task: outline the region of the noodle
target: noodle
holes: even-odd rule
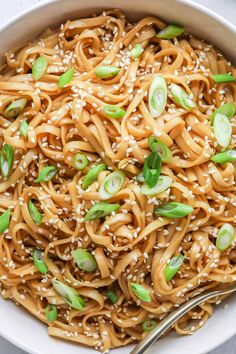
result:
[[[141,328],[144,321],[154,319],[158,322],[183,302],[197,294],[215,287],[220,283],[229,283],[236,280],[236,263],[235,238],[224,252],[215,247],[218,229],[227,222],[235,227],[235,181],[236,175],[233,163],[217,164],[209,159],[221,150],[215,138],[209,118],[214,111],[224,103],[236,101],[236,86],[234,82],[216,83],[210,75],[220,73],[236,73],[235,68],[211,45],[185,32],[179,37],[168,40],[157,38],[156,33],[165,28],[165,24],[154,17],[147,17],[134,24],[128,23],[121,11],[113,10],[96,17],[66,22],[58,31],[47,30],[41,38],[15,52],[11,51],[6,54],[7,63],[2,69],[0,79],[0,145],[9,144],[14,148],[13,167],[8,177],[0,177],[0,213],[11,210],[10,224],[0,237],[0,275],[2,296],[19,304],[48,326],[49,335],[86,345],[103,351],[141,340],[147,333]],[[142,171],[145,160],[151,151],[148,140],[149,136],[155,136],[172,152],[172,158],[162,165],[161,174],[172,179],[171,186],[157,195],[147,196],[142,193],[140,183],[135,179]],[[149,86],[155,74],[161,74],[168,84],[178,84],[198,105],[191,110],[183,109],[168,96],[164,111],[155,119],[148,108]],[[123,170],[126,177],[121,189],[104,202],[119,205],[119,209],[104,217],[85,222],[84,217],[93,205],[101,201],[100,188],[111,172]],[[178,334],[191,334],[205,323],[211,315],[216,299],[199,306],[176,323],[175,329]],[[169,202],[181,202],[193,208],[193,212],[179,219],[154,215],[154,209]],[[85,303],[82,310],[71,307],[52,285],[53,278],[75,289]],[[76,265],[71,252],[77,249],[89,250],[96,265],[95,271],[85,271]],[[165,279],[165,269],[171,258],[180,254],[184,256],[182,265],[170,282]],[[41,55],[47,59],[47,73],[35,82],[31,71],[33,62]],[[26,107],[14,118],[6,118],[5,112],[10,103],[20,99],[27,99]],[[112,65],[120,69],[117,75],[104,80],[96,75],[96,68],[104,65]],[[47,182],[34,183],[40,171],[47,166],[57,167],[57,173]],[[39,272],[32,258],[34,248],[42,251],[47,270],[44,275]],[[99,164],[106,164],[86,190],[81,187],[86,174]],[[104,114],[103,105],[115,105],[125,111],[125,116],[116,119]],[[75,71],[72,80],[62,89],[58,87],[58,78],[72,66]],[[131,283],[142,284],[152,300],[143,302],[132,289]],[[87,157],[89,164],[79,171],[74,168],[74,159],[77,152]],[[55,321],[49,321],[45,313],[46,304],[55,304],[58,314]],[[43,219],[37,224],[28,210],[31,199]],[[134,61],[130,56],[130,50],[140,43],[144,50]],[[229,146],[232,150],[236,142],[236,120],[232,117],[232,138]],[[27,136],[23,137],[19,130],[24,119],[28,124]],[[107,290],[112,290],[118,299],[113,304],[107,295]]]

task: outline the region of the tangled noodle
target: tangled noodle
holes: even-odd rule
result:
[[[208,119],[212,112],[223,103],[236,101],[236,83],[214,83],[210,74],[231,72],[236,75],[236,70],[213,46],[187,33],[172,40],[163,40],[155,36],[166,25],[155,17],[145,17],[137,23],[129,23],[120,11],[112,10],[95,17],[65,22],[58,31],[47,30],[35,41],[15,52],[11,51],[6,54],[7,64],[2,67],[0,82],[0,144],[10,144],[14,149],[13,168],[8,178],[0,178],[0,212],[11,211],[10,227],[0,236],[0,274],[2,296],[19,304],[48,326],[49,335],[90,346],[103,351],[141,340],[147,334],[142,329],[142,323],[149,318],[159,321],[188,298],[223,283],[229,283],[236,279],[236,252],[234,243],[223,253],[215,247],[216,231],[225,223],[235,224],[235,169],[232,163],[220,165],[212,162],[209,157],[220,151]],[[162,165],[162,174],[170,177],[173,181],[170,187],[160,195],[148,197],[141,193],[140,184],[136,179],[150,150],[148,136],[155,136],[172,150],[172,159]],[[188,110],[178,107],[169,96],[164,113],[153,119],[148,107],[148,90],[154,73],[162,74],[168,84],[174,83],[182,87],[197,103],[196,109]],[[92,205],[100,200],[99,187],[112,170],[123,170],[127,178],[120,191],[109,199],[109,203],[119,203],[120,209],[103,218],[85,222],[83,218]],[[176,323],[175,330],[180,334],[189,334],[201,327],[212,314],[214,300],[203,304]],[[183,218],[171,219],[154,215],[154,208],[171,201],[184,203],[193,207],[193,213]],[[54,289],[51,280],[56,279],[74,288],[86,303],[82,311],[70,307]],[[93,254],[97,267],[93,272],[82,271],[75,263],[70,252],[78,248],[87,249]],[[164,269],[171,258],[181,252],[185,257],[182,266],[171,281],[165,281]],[[105,163],[108,168],[100,172],[96,181],[86,190],[81,189],[82,179],[94,165]],[[32,64],[38,56],[44,56],[48,61],[47,73],[36,82],[31,73]],[[6,108],[12,101],[27,98],[26,108],[14,119],[6,119],[4,113]],[[95,69],[101,65],[114,65],[121,69],[115,77],[104,80],[96,76]],[[31,255],[34,248],[42,249],[48,270],[47,274],[41,274],[35,266]],[[56,166],[59,172],[49,182],[35,183],[40,170],[47,165]],[[141,284],[150,292],[151,302],[141,301],[129,287],[132,282]],[[104,115],[102,107],[109,104],[122,108],[127,112],[121,120]],[[75,69],[73,80],[62,89],[57,86],[58,79],[70,66]],[[73,157],[79,152],[87,156],[90,164],[79,172],[73,166]],[[31,218],[28,206],[31,199],[43,216],[41,224],[37,225]],[[49,323],[45,314],[45,308],[48,303],[56,305],[58,313],[56,321]],[[129,52],[138,42],[145,50],[135,61],[130,57]],[[29,126],[26,138],[19,134],[22,120],[26,120]],[[114,305],[106,295],[107,289],[112,289],[119,298]],[[230,148],[235,146],[236,137],[235,118],[231,118],[233,132]]]

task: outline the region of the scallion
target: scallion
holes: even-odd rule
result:
[[[46,274],[48,270],[46,263],[44,261],[43,257],[43,253],[42,251],[38,249],[34,249],[33,253],[32,251],[32,255],[34,263],[34,264],[38,271],[43,274]]]
[[[58,294],[63,298],[65,302],[73,308],[74,308],[81,311],[83,310],[85,306],[85,302],[84,301],[78,294],[76,290],[69,286],[55,279],[53,279],[52,282],[53,287]]]
[[[142,172],[140,173],[136,176],[136,180],[141,183],[144,183],[145,181],[145,179]]]
[[[40,225],[42,221],[42,214],[39,212],[37,208],[32,201],[31,199],[28,203],[28,207],[29,213],[33,221],[38,225]]]
[[[32,68],[32,74],[34,79],[37,80],[38,80],[43,77],[47,69],[48,63],[47,59],[43,56],[39,56],[33,63]]]
[[[228,150],[223,152],[222,152],[215,155],[211,157],[211,160],[216,163],[223,164],[229,162],[234,162],[236,159],[236,150]]]
[[[57,174],[58,170],[55,166],[46,166],[48,167],[44,167],[40,172],[38,178],[33,181],[36,183],[43,182],[47,182],[49,181]]]
[[[10,223],[10,209],[8,209],[8,210],[1,214],[0,219],[0,234],[4,233],[8,228]]]
[[[88,164],[89,162],[87,157],[86,156],[86,155],[79,153],[77,153],[74,157],[74,166],[77,170],[81,170],[85,168]]]
[[[215,123],[214,122],[215,115],[218,113],[220,113],[224,115],[230,119],[235,115],[235,111],[236,111],[234,103],[230,102],[224,104],[219,107],[211,114],[210,119],[211,124]]]
[[[58,315],[57,308],[56,306],[52,304],[48,304],[45,309],[45,312],[46,318],[48,322],[52,322],[56,321]]]
[[[192,98],[190,98],[190,97],[184,89],[176,84],[172,83],[170,86],[171,97],[174,102],[178,105],[187,110],[190,110],[195,108],[196,106],[196,104]]]
[[[118,298],[114,291],[110,290],[107,290],[106,293],[107,297],[110,299],[113,304],[117,303],[118,299]]]
[[[222,225],[217,234],[216,245],[217,249],[221,251],[225,251],[232,243],[234,239],[234,235],[235,233],[234,228],[231,224],[227,223],[226,223]]]
[[[155,137],[156,136],[152,136],[148,138],[148,140],[150,148],[153,152],[157,152],[161,158],[162,161],[167,163],[168,162],[170,161],[172,157],[172,153],[170,149],[162,142]]]
[[[8,144],[4,144],[0,153],[0,163],[1,171],[4,178],[8,177],[12,168],[14,156],[14,150],[12,146]]]
[[[134,59],[136,59],[143,53],[144,49],[141,44],[136,44],[132,49],[130,53],[130,57]]]
[[[178,218],[186,216],[192,213],[194,211],[193,210],[192,206],[185,204],[177,202],[170,202],[155,209],[154,212],[157,216],[158,215],[169,218]]]
[[[219,145],[225,148],[230,144],[232,133],[232,127],[230,122],[228,118],[224,115],[220,113],[217,113],[215,116],[213,125],[214,135]]]
[[[142,324],[142,330],[145,332],[149,332],[153,330],[157,325],[157,321],[153,319],[149,319],[145,321]]]
[[[25,138],[26,138],[28,131],[29,126],[26,120],[22,120],[20,127],[20,134]]]
[[[68,84],[72,81],[73,77],[73,76],[75,72],[74,68],[71,68],[69,69],[59,77],[58,83],[58,87],[61,88],[65,87]]]
[[[8,105],[4,113],[4,116],[7,118],[16,118],[24,109],[27,103],[27,99],[19,99],[12,102],[12,103]]]
[[[156,35],[158,38],[165,39],[171,39],[175,38],[179,36],[183,33],[185,32],[185,30],[182,26],[176,25],[170,24],[172,25],[169,25],[163,29]]]
[[[103,107],[103,111],[108,117],[117,118],[117,119],[119,118],[123,118],[125,116],[126,112],[126,111],[119,107],[115,105],[107,105]]]
[[[184,260],[184,257],[181,253],[180,255],[173,257],[166,266],[164,270],[164,273],[165,279],[167,282],[171,280],[173,278],[180,268]]]
[[[131,283],[130,286],[131,289],[138,298],[143,301],[148,302],[152,302],[151,297],[148,290],[142,285],[137,283]]]
[[[234,82],[236,81],[236,80],[231,74],[225,73],[227,74],[216,74],[212,75],[213,80],[218,83]]]
[[[163,76],[156,74],[152,80],[151,83],[149,90],[148,100],[149,108],[151,114],[153,118],[160,116],[163,112],[165,108],[167,100],[167,87],[165,79]]]
[[[112,197],[117,194],[122,187],[124,183],[126,176],[124,172],[120,170],[113,172],[107,176],[101,185],[99,189],[99,195],[102,200],[110,199]]]
[[[116,67],[117,66],[108,65],[104,65],[102,66],[98,66],[95,71],[95,72],[98,77],[102,79],[111,78],[115,76],[120,72],[120,68]]]
[[[88,221],[104,217],[116,211],[120,208],[120,205],[118,204],[111,204],[103,202],[99,202],[101,203],[97,203],[92,206],[87,213],[84,219],[85,222]]]
[[[155,186],[151,188],[146,184],[142,185],[141,188],[141,192],[143,195],[152,196],[157,195],[163,192],[168,189],[171,185],[173,181],[169,176],[160,176],[158,181]]]
[[[92,254],[86,250],[82,249],[77,249],[73,251],[72,252],[72,256],[75,262],[81,270],[83,270],[87,272],[92,272],[97,269],[97,264]]]
[[[146,158],[144,162],[143,171],[143,175],[148,186],[151,188],[155,186],[159,178],[161,170],[161,165],[162,165],[160,156],[159,155],[157,152],[152,152]]]
[[[82,185],[82,189],[85,190],[93,183],[97,180],[97,178],[100,173],[101,172],[106,170],[106,166],[105,164],[101,164],[96,166],[95,166],[89,170],[89,171],[85,177],[83,179]]]

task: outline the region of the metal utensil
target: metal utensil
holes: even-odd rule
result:
[[[189,311],[198,305],[212,298],[217,297],[224,295],[228,295],[236,291],[236,282],[229,285],[222,285],[214,289],[213,291],[205,292],[201,294],[194,297],[181,305],[174,311],[165,317],[146,337],[132,350],[130,354],[142,354],[153,344],[178,320]]]

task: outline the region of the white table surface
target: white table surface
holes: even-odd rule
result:
[[[42,2],[42,3],[46,0],[0,0],[0,22],[2,23],[7,21],[13,16],[24,9],[33,5],[34,4]],[[236,0],[193,0],[219,13],[232,22],[236,25]],[[230,340],[222,345],[218,348],[210,352],[209,354],[236,354],[236,336]],[[11,344],[1,337],[0,338],[0,354],[28,354],[23,351],[17,348]],[[50,354],[49,352],[44,354]],[[179,352],[175,354],[180,354]],[[130,1],[134,0],[127,0]]]

